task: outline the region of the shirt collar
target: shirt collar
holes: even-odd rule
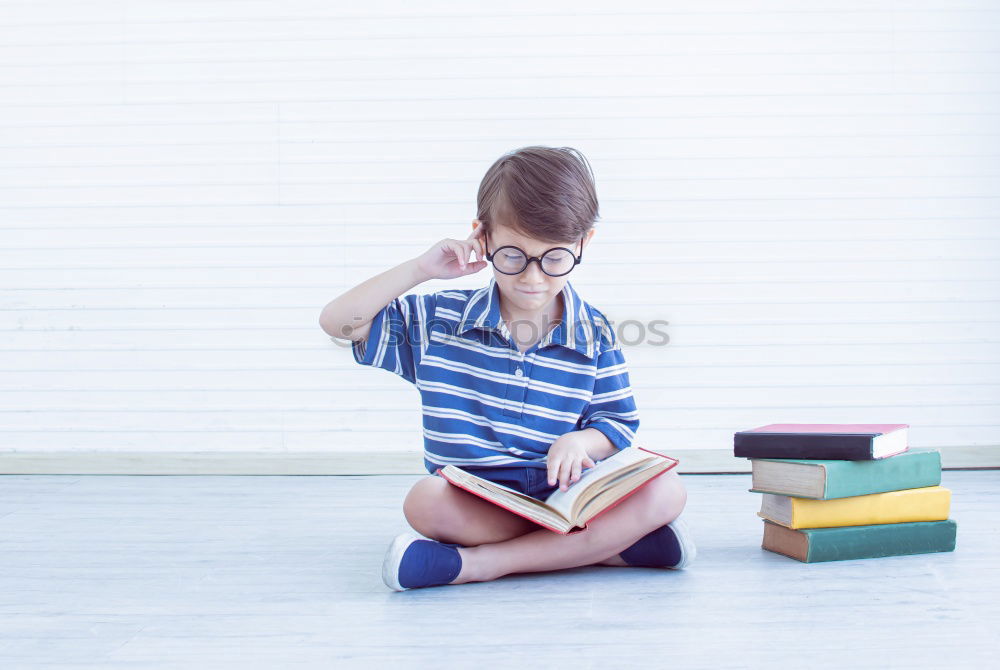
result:
[[[594,324],[588,319],[586,306],[568,280],[560,293],[563,300],[563,317],[558,325],[547,333],[539,344],[539,349],[551,343],[579,352],[590,358],[594,357],[596,349],[595,335],[596,331]],[[473,292],[464,308],[459,325],[459,332],[464,333],[474,328],[496,331],[510,339],[510,335],[502,318],[500,310],[500,291],[495,277],[491,277],[488,285]]]

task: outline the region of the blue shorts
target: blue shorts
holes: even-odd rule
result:
[[[559,488],[558,482],[550,486],[547,479],[547,467],[514,466],[473,467],[462,466],[463,470],[498,484],[505,486],[540,500],[543,500]]]

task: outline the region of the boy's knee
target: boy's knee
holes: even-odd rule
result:
[[[687,493],[679,475],[674,471],[669,471],[657,479],[662,480],[656,488],[653,498],[653,504],[647,508],[654,517],[654,521],[663,525],[671,522],[680,515],[686,505]]]
[[[442,504],[448,492],[446,488],[452,486],[440,476],[432,475],[417,481],[411,488],[404,500],[403,511],[408,522],[415,530],[428,537],[434,537],[443,515],[447,514],[447,506]]]

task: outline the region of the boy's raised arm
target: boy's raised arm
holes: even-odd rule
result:
[[[367,335],[372,321],[379,311],[394,299],[430,278],[419,267],[418,258],[413,258],[370,278],[331,301],[323,308],[319,320],[320,327],[331,337],[352,340],[364,339]]]
[[[393,300],[423,282],[433,278],[450,279],[477,272],[487,266],[481,241],[482,226],[478,226],[466,240],[443,239],[419,256],[404,262],[365,281],[332,300],[321,311],[319,325],[331,337],[356,341],[367,338],[371,323],[381,310]],[[468,259],[474,252],[479,260],[469,263]]]

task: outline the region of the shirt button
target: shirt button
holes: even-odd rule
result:
[[[515,371],[515,375],[519,377],[523,376],[523,372],[521,368],[517,368]]]

